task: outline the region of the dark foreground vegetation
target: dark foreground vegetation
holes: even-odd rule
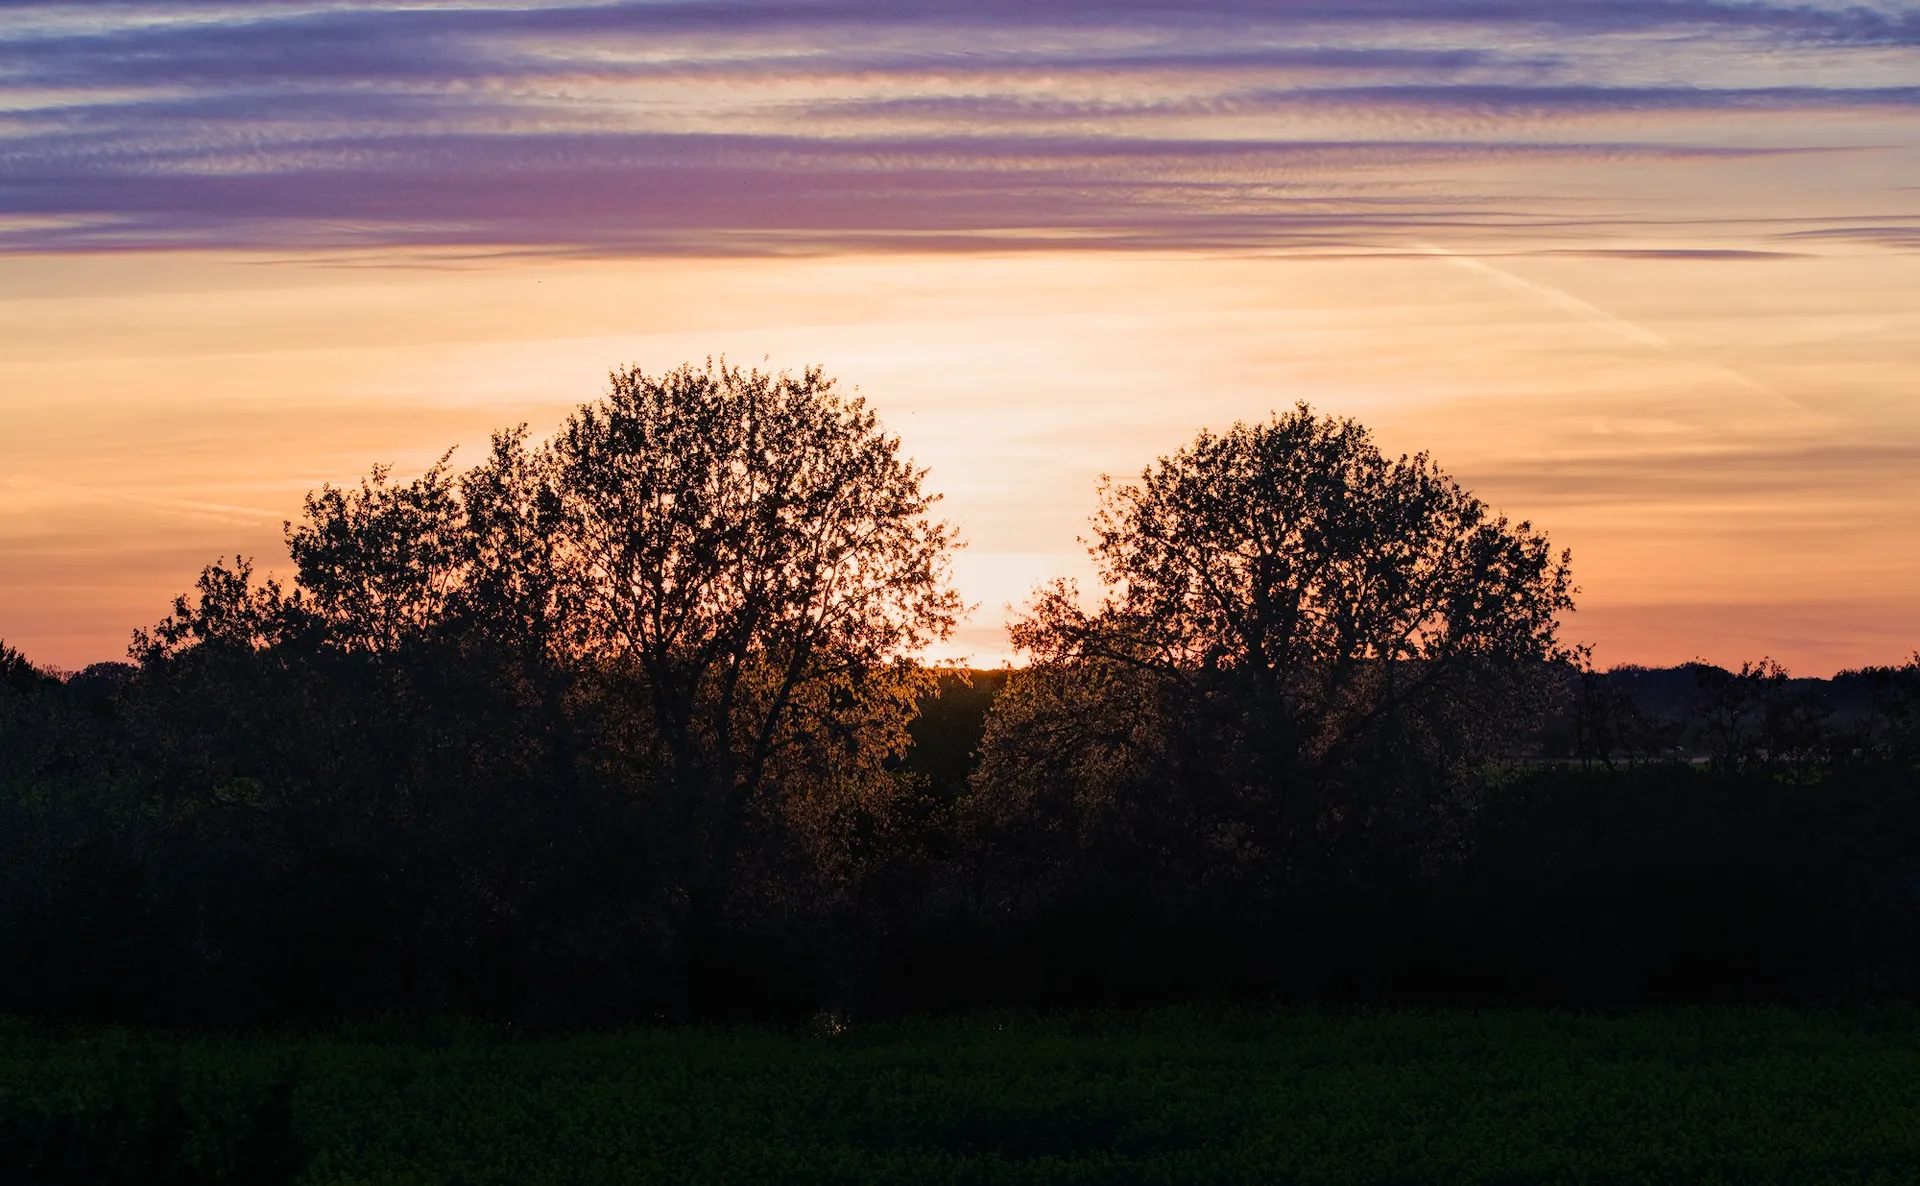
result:
[[[1859,672],[1831,685],[1795,682],[1773,667],[1595,674],[1559,635],[1573,596],[1567,556],[1469,496],[1424,457],[1385,458],[1360,426],[1296,410],[1197,441],[1102,495],[1091,536],[1101,589],[1043,588],[1014,631],[1033,664],[1015,673],[939,672],[907,658],[948,634],[962,608],[946,577],[955,534],[871,412],[816,374],[769,376],[722,368],[625,373],[543,445],[503,432],[476,468],[315,492],[288,533],[292,583],[260,580],[245,560],[218,563],[117,663],[55,679],[8,651],[0,700],[0,1010],[45,1019],[221,1027],[457,1013],[538,1028],[647,1019],[801,1019],[827,1008],[862,1018],[988,1006],[1065,1007],[1252,998],[1625,1004],[1906,994],[1920,986],[1920,667]]]
[[[658,1028],[530,1038],[478,1026],[365,1025],[307,1037],[169,1037],[124,1031],[0,1029],[0,1144],[10,1150],[11,1182],[108,1186],[184,1183],[622,1184],[641,1183],[1422,1183],[1898,1183],[1920,1178],[1920,1018],[1909,1005],[1843,1012],[1725,1007],[1617,1014],[1201,1009],[1036,1016],[1020,1014],[846,1025],[826,1015],[803,1027]]]

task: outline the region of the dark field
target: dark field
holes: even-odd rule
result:
[[[1067,1016],[1005,1015],[841,1026],[825,1017],[808,1029],[666,1028],[536,1038],[462,1025],[343,1029],[319,1036],[162,1037],[130,1031],[1,1028],[0,1104],[11,1182],[616,1183],[639,1182],[1909,1182],[1920,1178],[1920,1010],[1905,1006],[1852,1011],[1705,1009],[1598,1015],[1511,1011],[1367,1012],[1202,1009]]]

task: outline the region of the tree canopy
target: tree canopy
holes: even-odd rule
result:
[[[878,772],[877,760],[900,749],[923,676],[905,661],[926,644],[949,636],[961,605],[948,582],[954,530],[929,516],[938,497],[921,489],[925,471],[906,460],[861,399],[843,399],[819,369],[774,375],[711,364],[652,377],[631,369],[613,374],[608,397],[572,416],[534,464],[557,547],[553,563],[568,615],[564,641],[574,654],[638,679],[628,685],[647,704],[661,766],[711,860],[694,885],[719,876],[736,845],[746,809],[776,769],[799,785],[808,771],[838,770],[841,788]]]
[[[1077,588],[1062,582],[1043,589],[1011,632],[1034,661],[993,722],[985,748],[987,777],[1010,811],[1028,795],[1084,816],[1076,828],[1118,827],[1117,819],[1180,814],[1187,828],[1240,855],[1287,863],[1290,853],[1379,820],[1378,799],[1399,790],[1434,798],[1450,777],[1525,735],[1542,708],[1543,674],[1567,654],[1558,639],[1558,616],[1572,608],[1570,560],[1530,526],[1495,514],[1422,454],[1389,459],[1363,426],[1298,407],[1265,421],[1201,435],[1127,484],[1106,480],[1092,524],[1091,553],[1104,587],[1094,609],[1083,608]]]
[[[398,811],[415,810],[413,786],[441,780],[391,744],[392,761],[381,767],[381,736],[418,739],[429,728],[443,750],[493,711],[514,716],[461,755],[496,772],[575,763],[573,777],[614,786],[645,814],[648,838],[634,856],[671,882],[673,928],[710,927],[746,874],[738,866],[748,831],[763,833],[755,852],[805,850],[813,866],[844,865],[845,845],[827,822],[887,812],[899,785],[886,768],[908,745],[907,725],[934,676],[911,660],[921,648],[950,634],[962,605],[949,583],[955,530],[932,515],[938,499],[862,399],[843,397],[819,369],[771,374],[711,362],[652,376],[632,367],[612,373],[606,396],[577,410],[547,442],[532,444],[524,427],[496,434],[487,458],[467,472],[453,470],[450,453],[407,483],[379,464],[354,488],[323,487],[305,498],[303,519],[286,525],[293,584],[257,579],[249,559],[211,564],[163,622],[135,636],[133,655],[176,685],[252,689],[221,698],[222,712],[243,717],[270,698],[258,681],[318,681],[303,696],[359,689],[343,715],[357,723],[356,751]],[[450,680],[461,686],[459,718],[436,700]],[[491,709],[475,697],[481,688],[496,689]],[[586,746],[569,759],[554,746]]]
[[[1573,608],[1569,553],[1554,554],[1543,534],[1499,516],[1445,475],[1426,453],[1390,459],[1380,453],[1367,430],[1351,420],[1320,417],[1303,404],[1262,424],[1237,424],[1224,435],[1207,433],[1144,472],[1137,483],[1104,484],[1091,550],[1107,592],[1097,612],[1085,614],[1063,588],[1047,592],[1015,628],[1015,640],[1044,663],[1077,654],[1101,654],[1173,670],[1234,671],[1272,680],[1311,670],[1337,680],[1361,665],[1416,661],[1433,664],[1464,657],[1545,660],[1562,657],[1557,616]]]

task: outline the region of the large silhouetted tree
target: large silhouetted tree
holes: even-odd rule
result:
[[[261,881],[324,882],[329,918],[357,920],[356,951],[409,951],[424,962],[405,976],[451,975],[477,952],[553,942],[589,965],[621,967],[620,950],[681,951],[740,918],[821,917],[857,900],[865,854],[911,803],[911,782],[889,766],[910,742],[906,727],[933,678],[912,657],[951,630],[960,606],[948,583],[953,530],[930,515],[937,498],[862,400],[843,398],[818,370],[767,375],[719,364],[658,375],[618,371],[605,398],[580,408],[549,441],[532,445],[524,428],[498,433],[481,464],[461,473],[444,457],[409,482],[378,465],[358,486],[320,488],[286,530],[293,580],[260,579],[248,559],[216,562],[132,648],[144,668],[126,722],[141,735],[158,798],[192,812],[211,797],[242,796],[258,824],[285,830],[287,846],[234,850]]]
[[[1197,868],[1225,860],[1221,852],[1272,852],[1373,823],[1380,799],[1483,759],[1504,739],[1524,736],[1537,707],[1522,694],[1561,653],[1555,619],[1572,606],[1568,559],[1529,526],[1497,516],[1421,455],[1391,459],[1351,420],[1318,417],[1304,405],[1268,421],[1202,435],[1131,482],[1104,486],[1090,546],[1105,592],[1091,611],[1064,582],[1045,589],[1013,629],[1014,641],[1033,655],[1033,672],[1011,689],[988,734],[983,781],[1013,811],[1024,794],[1053,798],[1079,817],[1167,833],[1166,814],[1192,815],[1190,833],[1208,838],[1188,855]]]
[[[732,860],[751,806],[777,775],[785,787],[841,787],[879,772],[879,759],[904,747],[914,697],[926,677],[903,660],[952,629],[960,604],[947,582],[953,530],[929,515],[937,499],[861,399],[843,399],[818,369],[772,375],[722,365],[649,376],[635,369],[614,373],[607,398],[576,413],[550,443],[539,465],[560,550],[555,562],[569,619],[566,642],[581,658],[628,680],[629,693],[643,704],[673,813],[697,866],[688,873],[696,910],[709,909]]]

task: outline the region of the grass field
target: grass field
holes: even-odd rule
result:
[[[1920,1181],[1920,1009],[1895,1007],[1856,1011],[1690,1010],[1601,1015],[1492,1011],[1177,1010],[1061,1016],[1001,1015],[781,1030],[743,1027],[639,1029],[541,1038],[452,1023],[343,1029],[316,1036],[166,1036],[0,1023],[0,1129],[7,1182],[615,1183],[786,1182],[1844,1183]]]

